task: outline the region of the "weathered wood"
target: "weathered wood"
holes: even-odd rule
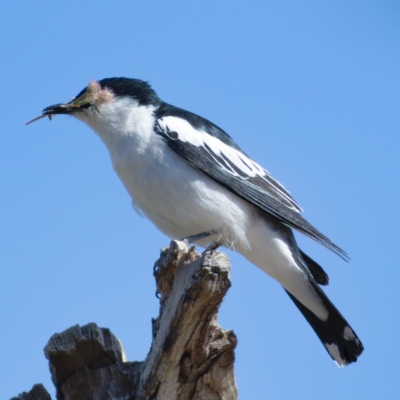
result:
[[[50,339],[44,350],[46,358],[48,359],[53,382],[57,390],[57,400],[81,400],[136,399],[135,395],[142,370],[142,362],[127,362],[120,341],[106,328],[99,328],[96,324],[92,323],[82,327],[74,326],[59,334],[54,334]]]
[[[217,323],[217,312],[224,296],[231,285],[229,277],[230,264],[226,255],[218,252],[205,253],[201,256],[188,248],[185,243],[173,241],[169,247],[163,250],[160,258],[156,264],[155,274],[158,288],[161,294],[160,316],[154,322],[152,347],[145,361],[139,394],[140,398],[175,399],[236,399],[237,395],[233,372],[234,350],[238,341],[232,331],[223,331]]]
[[[160,259],[156,262],[154,274],[160,298],[160,315],[153,322],[153,339],[150,351],[144,362],[127,362],[121,344],[107,328],[100,328],[94,323],[80,327],[76,325],[59,334],[53,334],[45,348],[45,355],[48,360],[53,381],[57,390],[57,400],[128,400],[215,399],[236,400],[237,396],[233,367],[234,359],[234,349],[237,343],[236,337],[232,331],[223,331],[217,322],[217,313],[224,296],[231,285],[229,275],[230,267],[228,259],[225,254],[217,252],[198,254],[184,242],[172,241],[169,247],[163,248]],[[24,393],[13,399],[36,400],[50,400],[50,396],[41,385],[37,385],[28,393]]]
[[[10,400],[51,400],[51,397],[42,384],[35,384],[29,392],[24,392],[20,394],[16,397],[14,397]]]

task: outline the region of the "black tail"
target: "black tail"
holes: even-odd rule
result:
[[[329,284],[329,278],[327,274],[319,264],[312,259],[300,249],[299,249],[301,256],[303,260],[306,264],[314,279],[319,285],[324,285],[324,286]]]
[[[322,320],[300,302],[291,294],[287,292],[289,296],[293,301],[309,323],[334,361],[341,367],[357,361],[357,359],[364,349],[362,344],[353,330],[337,309],[331,302],[319,286],[311,278],[310,282],[319,296],[329,313],[326,321]]]

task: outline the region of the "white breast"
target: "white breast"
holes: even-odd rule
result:
[[[122,99],[102,108],[100,114],[94,117],[81,115],[81,119],[88,124],[96,131],[108,148],[114,168],[134,202],[136,208],[149,218],[160,230],[172,238],[177,239],[215,229],[221,231],[222,239],[229,248],[237,242],[243,247],[247,247],[246,231],[253,207],[222,187],[200,171],[193,168],[182,158],[167,146],[162,137],[154,132],[154,106],[140,106],[131,99]]]

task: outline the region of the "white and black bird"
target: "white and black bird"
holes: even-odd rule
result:
[[[132,198],[135,210],[149,218],[158,229],[173,239],[189,238],[201,246],[207,246],[215,243],[235,250],[280,283],[314,330],[334,361],[340,366],[356,362],[364,347],[354,331],[318,285],[328,285],[328,276],[320,266],[298,248],[291,228],[303,233],[329,249],[344,259],[348,258],[346,253],[304,219],[300,214],[302,210],[284,187],[271,177],[269,173],[242,151],[229,135],[213,123],[197,115],[166,103],[160,99],[148,83],[137,79],[119,78],[110,78],[92,82],[68,103],[58,104],[45,108],[41,117],[62,114],[72,115],[90,126],[100,137],[109,151],[113,167]]]

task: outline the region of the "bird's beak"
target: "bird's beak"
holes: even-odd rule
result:
[[[75,112],[83,111],[92,105],[92,91],[88,88],[83,94],[67,103],[62,103],[50,106],[44,109],[41,113],[45,116],[47,115],[66,114],[71,114]]]
[[[61,114],[65,114],[70,115],[76,112],[80,112],[86,109],[92,105],[90,95],[87,91],[80,96],[67,103],[61,103],[57,104],[47,107],[42,111],[42,115],[26,123],[27,125],[38,120],[47,116],[51,119],[53,115]]]
[[[68,103],[62,103],[53,105],[45,108],[42,112],[43,116],[53,115],[60,114],[71,114],[77,111],[81,111],[81,105],[77,105],[72,102]]]

